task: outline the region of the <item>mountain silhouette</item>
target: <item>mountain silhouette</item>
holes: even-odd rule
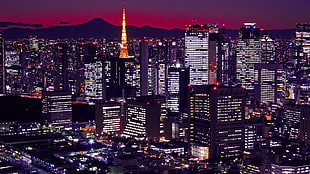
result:
[[[107,22],[100,18],[95,18],[83,24],[72,25],[50,26],[52,27],[34,29],[32,28],[19,28],[15,27],[7,29],[2,31],[3,35],[6,39],[13,40],[25,38],[29,38],[29,36],[34,35],[38,36],[38,38],[53,39],[59,39],[82,38],[105,38],[109,40],[119,40],[121,33],[121,26],[116,26]],[[184,37],[184,30],[180,29],[174,29],[170,30],[158,28],[147,26],[139,27],[131,26],[127,26],[127,32],[129,39],[141,39],[145,37],[158,38],[180,38]],[[268,30],[275,38],[289,40],[294,38],[294,29],[286,29],[284,30]],[[231,29],[226,29],[227,35],[234,39],[237,35],[237,30]]]
[[[38,36],[40,38],[54,39],[77,38],[104,38],[112,40],[119,40],[121,33],[121,26],[116,26],[111,24],[100,18],[95,18],[83,24],[73,25],[57,26],[53,26],[45,28],[37,29],[23,28],[19,28],[15,27],[7,29],[2,32],[6,39],[14,39],[29,38],[29,36],[34,35]],[[127,26],[127,32],[129,38],[141,38],[145,37],[162,38],[170,38],[174,37],[176,38],[180,38],[184,36],[184,31],[180,29],[167,30],[165,29],[156,28],[148,26],[139,27],[131,26]]]

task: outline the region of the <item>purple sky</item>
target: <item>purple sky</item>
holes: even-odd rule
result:
[[[168,29],[175,28],[182,28],[187,24],[191,24],[194,19],[200,24],[205,23],[213,23],[224,24],[228,28],[239,29],[243,22],[256,22],[258,27],[268,29],[276,29],[295,28],[295,23],[310,23],[310,0],[1,0],[0,11],[0,21],[21,22],[35,24],[43,24],[45,27],[59,24],[62,20],[71,24],[76,24],[83,23],[96,17],[99,17],[115,25],[120,25],[121,21],[121,14],[122,2],[126,1],[127,15],[127,21],[128,25],[142,26],[146,25]]]

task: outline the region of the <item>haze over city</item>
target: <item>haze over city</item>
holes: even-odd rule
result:
[[[310,0],[258,0],[253,1],[245,0],[219,0],[215,1],[195,0],[188,1],[184,0],[158,0],[154,1],[136,0],[125,1],[128,12],[128,25],[141,26],[147,25],[149,26],[168,29],[177,28],[184,28],[184,25],[190,24],[194,21],[198,23],[217,23],[233,29],[240,28],[243,22],[256,22],[261,28],[272,29],[279,29],[294,28],[296,23],[301,23],[310,22],[309,13]],[[67,23],[72,24],[78,24],[86,22],[94,18],[101,18],[115,25],[120,25],[120,8],[124,1],[120,0],[111,1],[107,0],[92,0],[88,1],[82,0],[69,1],[57,0],[29,0],[25,1],[15,0],[1,0],[2,4],[0,8],[1,22],[16,22],[34,24],[41,24],[45,27]]]

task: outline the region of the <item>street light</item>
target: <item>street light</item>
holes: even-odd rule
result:
[[[88,143],[89,143],[91,147],[91,151],[92,149],[92,144],[96,143],[95,142],[94,139],[89,139]]]

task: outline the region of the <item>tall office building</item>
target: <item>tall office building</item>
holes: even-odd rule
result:
[[[84,101],[85,93],[85,81],[84,77],[85,69],[85,60],[90,58],[96,56],[97,47],[98,46],[93,43],[92,44],[88,43],[80,42],[82,43],[74,44],[70,45],[71,49],[70,53],[68,66],[69,80],[69,89],[75,98],[74,100]]]
[[[4,95],[5,93],[5,57],[4,52],[5,54],[4,47],[4,39],[1,33],[0,35],[0,96],[1,94]]]
[[[300,50],[300,53],[299,51],[295,51],[296,61],[297,64],[301,64],[310,61],[310,25],[305,23],[303,24],[297,24],[296,27],[296,35],[295,42],[296,48]]]
[[[218,65],[220,54],[219,50],[221,50],[220,35],[218,29],[218,25],[209,25],[209,36],[208,53],[209,51],[208,58],[208,84],[214,84],[218,83]]]
[[[242,156],[244,136],[244,121],[245,89],[238,87],[229,87],[210,85],[203,85],[199,86],[190,86],[190,103],[189,115],[190,119],[189,128],[189,141],[191,145],[192,155],[204,159],[213,158],[211,159],[228,158],[237,158]]]
[[[158,93],[154,93],[157,95],[161,95],[166,96],[168,95],[167,82],[168,68],[173,66],[176,64],[177,60],[176,53],[177,49],[176,42],[172,40],[163,39],[159,40],[159,39],[155,41],[152,50],[153,48],[153,56],[155,56],[155,60],[157,69],[158,76]]]
[[[175,40],[159,39],[155,40],[151,39],[145,39],[140,42],[140,48],[141,78],[141,91],[142,91],[141,95],[143,96],[155,94],[155,95],[159,95],[168,96],[168,90],[167,86],[168,84],[167,80],[168,76],[168,69],[171,67],[181,67],[179,58],[182,57],[178,54],[180,51],[180,47]]]
[[[217,33],[218,29],[217,25],[190,25],[186,26],[185,33],[185,67],[188,67],[190,72],[190,84],[195,85],[204,85],[211,84],[215,81],[216,75],[215,68],[216,70],[216,51],[214,50],[216,47],[216,42],[210,40],[210,33]]]
[[[49,51],[53,53],[51,54],[42,54],[43,58],[44,57],[43,61],[44,81],[44,90],[55,91],[69,91],[69,76],[68,72],[69,56],[69,47],[67,43],[59,43],[51,46]]]
[[[127,116],[126,121],[127,119],[127,123],[123,132],[125,136],[131,137],[139,139],[148,139],[159,140],[160,136],[160,122],[161,108],[161,104],[156,102],[142,101],[127,100],[126,114]]]
[[[186,68],[181,68],[171,67],[168,69],[168,73],[167,82],[168,80],[167,88],[168,92],[167,99],[168,106],[167,107],[167,112],[186,112],[187,104],[187,86],[189,82],[188,75],[188,69]]]
[[[262,31],[261,44],[261,62],[264,63],[276,63],[276,50],[275,41],[271,36],[266,30],[264,30]]]
[[[148,40],[142,40],[140,43],[140,73],[141,73],[140,77],[141,92],[141,96],[145,96],[150,95],[149,92],[150,87],[149,86],[149,79],[153,79],[151,77],[151,71],[148,69],[152,69],[148,67],[151,66],[149,62],[149,48],[151,44]],[[156,83],[151,83],[154,84]]]
[[[140,59],[141,67],[140,65],[141,73],[141,96],[145,96],[154,94],[157,95],[161,93],[162,95],[165,91],[166,73],[166,66],[163,59],[160,64],[158,61],[157,53],[158,54],[156,43],[152,40],[143,40],[140,45],[141,55],[140,54]],[[158,56],[161,57],[163,56]]]
[[[49,123],[53,124],[56,128],[62,128],[67,125],[72,123],[72,96],[69,92],[51,91],[46,91],[42,93],[42,113],[43,121]]]
[[[55,58],[54,56],[55,65],[53,74],[54,76],[54,86],[55,90],[69,91],[69,79],[68,75],[69,52],[69,48],[68,44],[64,43],[60,43],[55,46],[54,50]]]
[[[237,41],[236,53],[237,65],[236,73],[237,77],[237,83],[245,86],[247,90],[253,90],[254,88],[254,65],[260,63],[261,63],[261,39],[260,41],[261,34],[260,29],[256,28],[255,23],[244,23],[244,25],[239,31],[239,35]]]
[[[179,112],[179,108],[180,90],[180,71],[178,68],[170,67],[168,70],[168,87],[167,85],[168,91],[168,95],[167,99],[168,107],[167,105],[168,112]]]
[[[138,96],[140,87],[140,69],[138,65],[138,60],[134,58],[129,58],[127,59],[120,59],[121,66],[119,67],[120,73],[121,85],[123,88],[125,97],[133,97]]]
[[[305,105],[286,105],[284,114],[283,123],[284,128],[285,136],[290,139],[298,139],[310,144],[310,107]]]
[[[260,141],[263,140],[263,127],[264,123],[260,121],[254,120],[255,119],[251,120],[246,120],[245,128],[244,133],[244,139],[245,147],[244,145],[245,150],[250,150],[248,149],[254,150],[255,144]]]
[[[256,71],[255,75],[255,79],[257,82],[255,85],[255,95],[256,101],[258,101],[262,103],[268,103],[266,102],[276,103],[280,104],[283,100],[285,97],[285,91],[286,75],[282,64],[255,64],[255,71]]]
[[[91,102],[100,103],[104,102],[106,98],[105,80],[104,75],[105,75],[103,67],[103,63],[101,59],[97,56],[93,57],[85,57],[84,62],[85,68],[84,72],[85,86],[85,99],[87,102]]]
[[[236,82],[236,42],[232,40],[228,37],[227,36],[225,29],[221,28],[221,33],[219,33],[218,44],[218,53],[217,74],[217,81],[221,83],[222,85],[227,86],[234,86]]]
[[[136,96],[139,95],[140,83],[140,67],[139,67],[137,59],[133,58],[129,58],[123,59],[113,57],[111,58],[106,58],[103,60],[104,64],[103,63],[105,75],[106,98],[108,100],[113,97],[120,97],[131,98]]]

